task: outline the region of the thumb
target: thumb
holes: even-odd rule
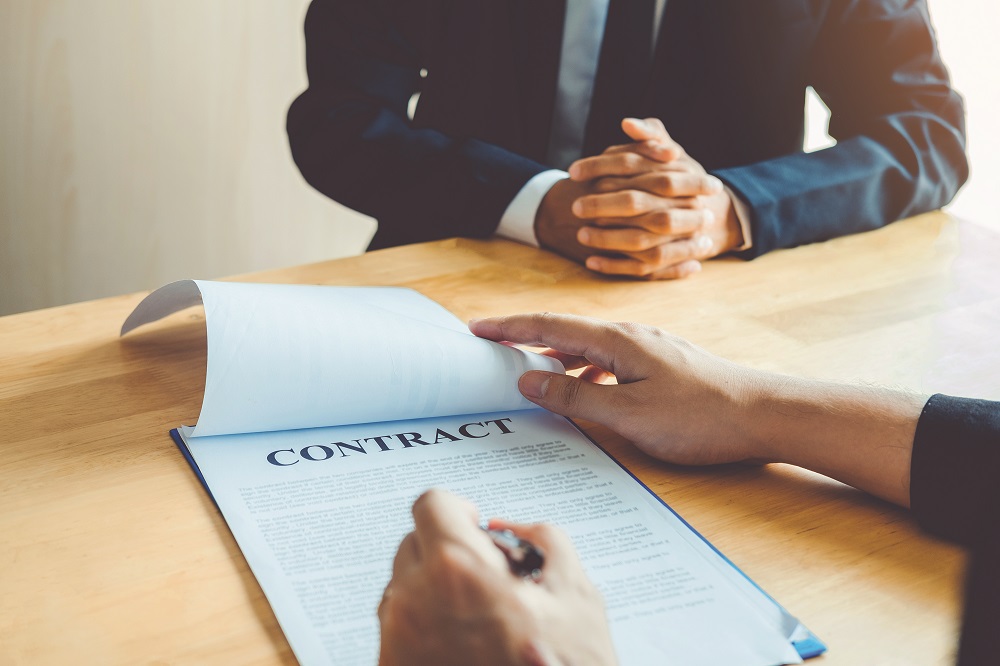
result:
[[[654,140],[669,141],[670,137],[663,123],[657,118],[637,119],[639,118],[625,118],[621,124],[622,129],[633,141],[641,141]]]
[[[518,388],[524,396],[533,402],[557,414],[574,418],[578,417],[604,424],[610,423],[616,411],[612,405],[613,391],[620,387],[614,386],[602,386],[572,376],[540,371],[529,371],[522,375],[518,383]]]

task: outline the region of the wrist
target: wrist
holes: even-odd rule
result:
[[[903,506],[908,506],[910,461],[916,424],[926,397],[902,391],[824,381],[772,375],[769,388],[757,395],[753,408],[756,414],[751,426],[753,446],[762,462],[777,462],[795,465],[832,478]]]
[[[577,232],[584,222],[573,214],[571,209],[574,201],[588,193],[586,185],[567,179],[556,182],[546,193],[537,209],[534,225],[534,233],[541,247],[582,263],[593,251],[580,245],[577,239]]]
[[[540,247],[547,249],[553,249],[553,233],[557,217],[555,213],[555,208],[560,201],[559,190],[561,186],[557,183],[546,193],[538,207],[534,222],[534,232]]]
[[[759,371],[749,370],[743,383],[738,411],[747,462],[762,464],[781,462],[788,462],[789,452],[785,441],[784,408],[785,395],[791,393],[785,384],[792,382],[795,378]]]
[[[542,201],[553,185],[566,178],[566,173],[559,170],[547,170],[537,174],[525,184],[508,205],[501,218],[496,231],[497,235],[514,241],[533,246],[538,247],[539,243],[535,232],[536,218]]]
[[[734,205],[728,194],[726,195],[728,201],[727,208],[727,219],[726,223],[729,241],[726,250],[727,251],[743,247],[747,241],[744,237],[743,230]]]
[[[747,437],[752,461],[762,463],[776,463],[799,464],[797,450],[788,444],[796,439],[792,433],[795,429],[795,421],[806,417],[807,409],[801,394],[800,380],[794,377],[758,372],[754,381],[754,389],[748,402]]]
[[[753,245],[752,233],[750,223],[752,214],[750,209],[746,202],[734,191],[727,184],[724,188],[724,193],[728,196],[731,218],[729,218],[729,224],[737,230],[739,240],[737,245],[730,248],[733,251],[741,251],[750,249]]]

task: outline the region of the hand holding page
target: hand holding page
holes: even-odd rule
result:
[[[122,333],[203,300],[208,334],[208,363],[205,397],[197,427],[174,430],[175,440],[224,515],[298,659],[303,664],[375,664],[379,640],[375,609],[389,576],[396,547],[412,526],[408,507],[426,489],[435,485],[470,498],[483,514],[525,523],[547,521],[561,526],[569,534],[590,577],[603,594],[614,643],[622,664],[768,665],[797,663],[826,649],[795,618],[757,587],[665,504],[566,419],[536,407],[517,392],[517,379],[526,369],[563,370],[553,359],[479,339],[441,306],[407,289],[269,285],[184,281],[165,286],[146,298],[124,324]]]

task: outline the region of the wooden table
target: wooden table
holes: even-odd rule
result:
[[[166,434],[169,428],[197,420],[203,387],[205,356],[202,311],[188,310],[120,341],[117,330],[142,293],[1,318],[0,331],[0,664],[293,663],[294,659],[227,526]],[[660,325],[740,363],[787,372],[1000,398],[1000,362],[990,330],[1000,330],[1000,239],[978,228],[934,213],[870,233],[769,255],[749,263],[717,259],[691,280],[658,283],[599,278],[553,255],[504,241],[450,240],[376,252],[364,256],[248,276],[255,281],[358,285],[406,285],[432,297],[463,318],[537,310],[563,311]],[[683,469],[652,461],[600,427],[586,428],[743,569],[830,645],[822,664],[939,664],[952,662],[958,627],[962,557],[959,550],[922,536],[906,512],[822,477],[784,466]]]

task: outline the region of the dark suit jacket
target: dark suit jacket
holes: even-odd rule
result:
[[[754,246],[745,256],[873,228],[947,204],[967,177],[963,108],[937,52],[925,0],[667,0],[648,88],[634,115],[660,117],[673,137],[696,159],[735,190],[749,204]],[[309,183],[333,199],[379,219],[374,248],[458,235],[484,237],[493,233],[508,203],[531,177],[543,170],[554,103],[565,0],[314,0],[306,17],[308,88],[293,104],[287,118],[293,157]],[[831,133],[839,142],[831,150],[802,154],[804,89],[811,84],[832,110]],[[407,120],[406,105],[416,91],[421,94],[413,122]]]

